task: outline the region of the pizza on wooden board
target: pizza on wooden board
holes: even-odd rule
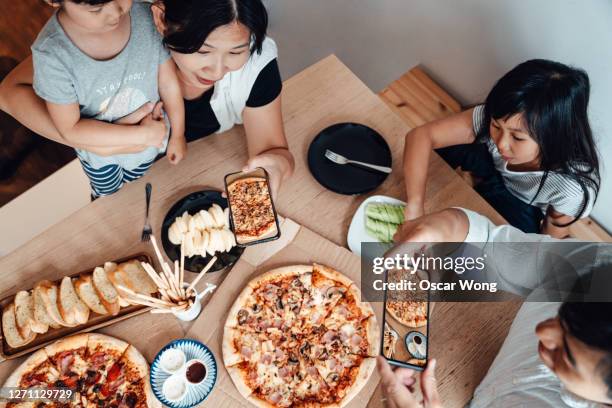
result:
[[[162,407],[151,392],[148,376],[149,372],[148,362],[136,348],[121,340],[97,333],[86,333],[65,338],[36,351],[17,368],[5,382],[4,387],[15,387],[26,389],[37,387],[52,388],[69,388],[75,392],[75,397],[66,402],[27,403],[27,406],[38,407],[37,403],[45,407],[94,407],[135,408]],[[0,404],[0,407],[22,407],[24,403],[9,402]]]
[[[234,232],[239,243],[244,243],[251,242],[270,235],[277,230],[276,221],[270,193],[267,181],[264,177],[247,177],[236,180],[227,186],[234,229]]]
[[[373,372],[380,342],[379,328],[370,304],[361,300],[360,292],[352,281],[342,274],[325,266],[316,264],[288,266],[272,270],[257,277],[248,283],[230,309],[224,330],[223,345],[224,364],[237,388],[246,399],[260,407],[318,406],[323,407],[344,406],[361,390]]]

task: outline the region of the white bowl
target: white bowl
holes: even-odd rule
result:
[[[184,372],[186,381],[189,386],[196,386],[206,380],[209,374],[209,372],[207,368],[207,364],[203,361],[198,359],[191,359],[186,363]],[[198,382],[191,382],[187,376],[188,371],[191,365],[195,364],[193,363],[199,363],[203,365],[206,371],[205,376]]]

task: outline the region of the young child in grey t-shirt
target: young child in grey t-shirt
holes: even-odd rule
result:
[[[44,0],[58,9],[41,31],[32,47],[34,70],[33,86],[36,94],[45,100],[52,120],[64,139],[81,145],[123,147],[131,153],[103,156],[81,149],[75,150],[90,181],[93,197],[115,193],[126,183],[138,178],[146,172],[158,155],[166,150],[171,163],[176,164],[186,155],[186,143],[184,135],[184,104],[174,65],[153,23],[152,15],[149,3],[134,3],[130,0]],[[160,98],[168,118],[160,112],[159,106],[136,125],[113,124],[147,104],[150,109]]]

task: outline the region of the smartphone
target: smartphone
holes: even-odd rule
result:
[[[236,243],[240,246],[246,246],[278,239],[280,235],[278,217],[272,199],[267,172],[262,168],[257,168],[253,171],[232,173],[225,176],[225,187],[228,200],[230,217],[230,226],[236,238]]]
[[[415,281],[415,290],[385,290],[384,294],[383,323],[381,341],[381,353],[390,364],[422,371],[426,367],[428,360],[428,344],[429,330],[430,298],[429,290],[423,290],[419,288],[418,281],[427,277],[426,272],[418,271],[414,274],[405,271],[387,270],[384,275],[385,283],[390,282],[395,283],[403,281]]]

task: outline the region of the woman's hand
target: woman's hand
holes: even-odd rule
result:
[[[272,199],[275,200],[282,184],[284,180],[290,177],[293,169],[293,164],[286,156],[286,154],[291,154],[285,149],[274,149],[260,154],[249,159],[246,165],[242,170],[245,171],[250,171],[260,167],[264,168],[268,172],[270,189],[272,195]],[[280,151],[284,152],[283,155]]]
[[[418,401],[414,394],[414,387],[417,381],[415,377],[419,374],[414,370],[403,368],[397,368],[393,371],[388,363],[383,356],[377,356],[377,362],[378,370],[381,377],[381,384],[383,393],[386,398],[387,405],[392,408],[443,408],[437,389],[437,382],[435,376],[435,371],[436,359],[430,360],[426,369],[420,373],[420,385],[423,397],[423,401]]]

